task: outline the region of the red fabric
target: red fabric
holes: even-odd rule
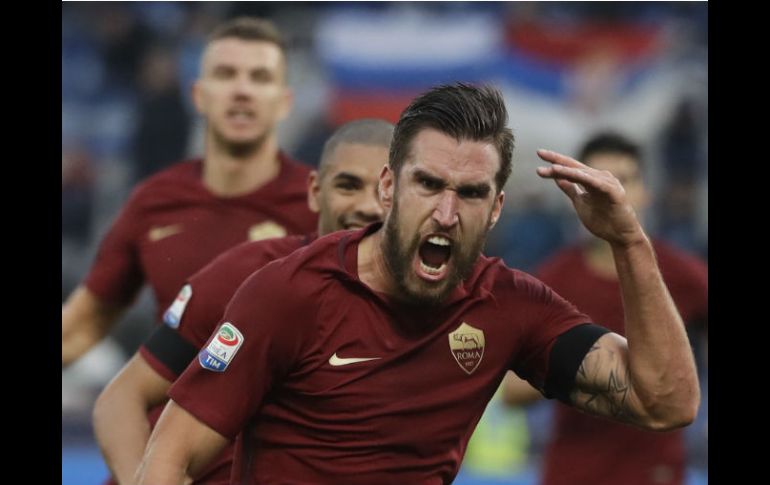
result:
[[[284,256],[318,237],[314,234],[303,236],[294,236],[242,243],[219,256],[187,280],[192,290],[192,294],[182,314],[178,329],[179,334],[186,340],[199,348],[203,346],[217,326],[229,300],[246,277],[269,262]],[[203,484],[228,483],[229,479],[233,453],[233,446],[229,444],[195,481],[194,485]],[[162,376],[173,383],[178,376],[163,363],[164,359],[162,355],[157,355],[143,345],[139,351],[149,365]],[[165,404],[151,410],[147,417],[153,429]]]
[[[544,378],[549,350],[557,336],[588,318],[531,276],[505,267],[498,259],[479,258],[471,276],[451,296],[443,308],[417,313],[407,311],[368,289],[357,277],[357,244],[363,236],[381,226],[375,224],[361,231],[332,233],[251,275],[233,297],[222,320],[232,324],[243,334],[243,343],[224,372],[213,372],[194,361],[171,388],[169,397],[219,433],[232,438],[246,428],[235,453],[233,483],[287,484],[304,483],[406,483],[437,484],[450,482],[456,475],[470,435],[507,369],[513,367],[537,384]],[[463,323],[477,329],[466,348],[483,352],[476,368],[468,374],[456,359],[450,343]],[[335,366],[329,360],[334,354],[339,358],[375,358],[367,361]]]
[[[665,46],[659,27],[654,25],[643,25],[624,22],[587,22],[575,23],[556,22],[548,24],[528,21],[514,21],[506,28],[506,40],[509,44],[539,60],[559,64],[572,64],[595,51],[610,49],[627,62],[636,62],[654,56]]]
[[[543,485],[569,485],[589,483],[593,485],[651,485],[683,483],[686,461],[682,431],[655,433],[587,415],[557,402],[552,436],[544,458]],[[573,247],[559,253],[543,266],[537,275],[548,285],[591,317],[592,321],[624,335],[624,316],[618,281],[594,273],[587,265],[580,248]],[[661,242],[655,242],[654,247],[664,280],[685,322],[689,324],[706,322],[708,311],[708,288],[707,269],[704,263]]]
[[[270,221],[284,228],[287,234],[304,234],[315,230],[318,217],[307,208],[306,184],[309,168],[281,156],[281,171],[276,178],[252,193],[230,198],[217,197],[207,190],[201,180],[202,164],[200,160],[177,164],[148,179],[136,188],[102,242],[97,256],[85,281],[85,286],[104,302],[128,304],[137,294],[146,280],[153,290],[159,313],[173,301],[185,279],[225,250],[249,239],[250,229],[256,225]]]

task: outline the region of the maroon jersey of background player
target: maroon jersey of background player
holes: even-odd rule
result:
[[[86,287],[104,302],[126,304],[134,298],[145,280],[152,286],[159,313],[173,301],[186,278],[202,267],[220,253],[244,241],[312,232],[316,228],[317,216],[307,207],[307,179],[310,169],[280,154],[280,171],[277,177],[255,191],[237,197],[217,197],[204,186],[201,178],[202,164],[201,160],[179,163],[153,176],[138,186],[104,239],[85,282]]]
[[[447,484],[456,476],[469,436],[508,368],[538,387],[544,387],[550,350],[558,335],[588,321],[588,317],[530,275],[505,267],[499,259],[480,256],[471,275],[455,289],[442,307],[429,311],[403,311],[361,282],[357,274],[358,242],[382,225],[376,223],[361,231],[332,233],[251,275],[232,298],[218,331],[169,391],[170,398],[224,437],[239,439],[231,480],[235,483],[285,484],[310,483],[391,483],[396,475],[400,483]]]
[[[543,485],[570,485],[588,483],[595,485],[634,485],[683,484],[686,461],[683,431],[679,430],[663,433],[656,433],[584,414],[561,403],[556,403],[554,428],[544,459]],[[559,253],[543,266],[537,276],[548,285],[591,317],[616,333],[624,335],[624,314],[618,280],[603,277],[587,267],[581,247],[570,247]],[[654,247],[664,280],[685,323],[689,325],[707,322],[707,268],[701,261],[656,240]]]
[[[195,356],[216,328],[228,302],[237,289],[248,276],[269,262],[284,256],[316,239],[317,235],[313,233],[305,236],[294,236],[242,243],[219,256],[187,280],[185,287],[180,293],[181,302],[178,309],[170,308],[163,317],[168,327],[159,327],[140,348],[139,352],[152,369],[172,383]],[[233,449],[232,445],[226,448],[193,483],[228,483],[232,461]],[[148,417],[152,428],[156,424],[165,403],[150,410]]]

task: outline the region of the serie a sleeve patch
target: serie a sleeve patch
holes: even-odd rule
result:
[[[163,315],[163,320],[165,324],[174,329],[178,328],[185,309],[193,294],[192,288],[190,284],[185,284],[178,294],[176,298]]]
[[[202,349],[198,355],[198,359],[201,366],[205,369],[216,372],[224,372],[233,359],[235,355],[244,342],[244,338],[240,331],[230,322],[225,322],[220,326],[215,335],[206,347]]]

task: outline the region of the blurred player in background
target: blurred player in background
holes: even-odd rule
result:
[[[293,96],[287,83],[285,45],[281,35],[271,23],[257,18],[238,18],[222,24],[210,35],[201,60],[200,75],[192,90],[194,105],[206,121],[204,158],[176,164],[151,177],[136,187],[102,242],[87,277],[70,295],[62,306],[62,366],[72,363],[105,337],[136,297],[146,281],[151,286],[158,311],[170,305],[186,278],[224,251],[241,242],[310,232],[316,227],[317,216],[307,208],[306,181],[311,169],[288,158],[278,147],[276,126],[290,112]]]
[[[501,93],[495,88],[458,84],[436,87],[412,100],[397,123],[387,165],[380,175],[380,197],[387,211],[385,222],[356,231],[332,233],[247,277],[228,305],[218,330],[170,389],[168,403],[150,439],[139,475],[143,484],[177,484],[201,473],[219,450],[238,437],[231,483],[333,483],[337,484],[450,483],[457,474],[470,433],[509,368],[549,395],[591,413],[650,429],[663,430],[684,426],[694,420],[699,402],[698,378],[684,327],[657,268],[653,249],[616,177],[549,150],[537,151],[550,166],[537,168],[538,176],[551,179],[570,199],[586,229],[610,243],[621,282],[628,339],[599,326],[535,278],[480,255],[488,233],[498,221],[505,198],[502,189],[511,171],[513,137]]]
[[[569,485],[580,484],[603,485],[635,485],[684,484],[686,461],[683,430],[667,433],[656,433],[592,417],[558,402],[555,411],[555,420],[544,458],[542,485]],[[538,274],[540,279],[591,317],[622,336],[626,334],[621,286],[611,246],[604,240],[586,234],[582,244],[563,249],[543,264]],[[702,337],[707,329],[708,303],[707,267],[702,261],[660,241],[654,241],[653,246],[663,278],[690,334]],[[650,197],[643,180],[640,148],[620,134],[605,132],[596,135],[586,142],[580,153],[580,160],[594,169],[607,171],[617,178],[623,186],[628,201],[638,214],[643,214],[650,204]],[[509,372],[505,382],[505,400],[512,405],[526,404],[543,397],[538,391]],[[668,331],[662,327],[651,329],[664,335]]]
[[[100,395],[94,407],[94,428],[106,461],[119,483],[133,483],[133,475],[140,462],[152,427],[167,399],[166,393],[171,384],[193,359],[216,327],[229,299],[246,277],[270,261],[282,257],[322,236],[337,230],[361,228],[370,223],[381,220],[383,213],[377,194],[379,174],[386,162],[394,125],[383,120],[366,119],[350,122],[337,129],[324,146],[318,170],[311,173],[308,186],[308,203],[311,209],[319,214],[318,233],[243,243],[219,256],[189,279],[178,297],[164,315],[165,325],[159,326],[137,353]],[[217,461],[196,480],[196,484],[228,484],[233,451],[229,446]]]

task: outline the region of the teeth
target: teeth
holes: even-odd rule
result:
[[[439,236],[433,236],[428,239],[429,243],[440,246],[449,246],[451,243],[447,238]]]
[[[438,268],[434,268],[432,267],[427,265],[421,261],[420,262],[420,266],[423,271],[429,274],[435,275],[440,274],[446,265],[445,263],[441,263],[443,264]]]

